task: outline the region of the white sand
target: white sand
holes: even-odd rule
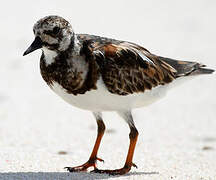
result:
[[[71,21],[76,32],[92,33],[135,42],[140,44],[156,54],[187,60],[198,60],[216,70],[216,20],[216,1],[212,0],[202,1],[193,0],[189,1],[127,1],[123,0],[115,1],[67,1],[71,3],[50,1],[6,1],[2,2],[0,7],[1,27],[0,39],[1,43],[0,78],[0,91],[0,179],[11,180],[30,180],[47,179],[51,180],[74,179],[84,180],[89,179],[134,179],[143,180],[147,179],[162,180],[172,179],[179,180],[216,180],[216,75],[199,77],[171,91],[165,99],[147,108],[133,111],[135,121],[140,134],[134,157],[134,161],[139,169],[134,168],[128,175],[116,177],[86,173],[68,173],[62,167],[79,165],[87,160],[93,147],[96,134],[96,124],[91,114],[73,107],[67,104],[53,93],[49,89],[43,81],[39,73],[39,59],[41,52],[39,51],[25,57],[21,55],[33,39],[32,26],[34,22],[45,15],[54,14],[61,15]],[[105,163],[98,163],[99,168],[120,168],[124,163],[129,142],[127,125],[115,113],[105,113],[105,121],[108,131],[103,139],[99,153],[99,157],[104,159]],[[66,151],[67,155],[59,155],[58,151]]]

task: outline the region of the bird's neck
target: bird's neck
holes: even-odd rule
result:
[[[42,48],[44,59],[46,66],[50,65],[55,62],[55,58],[59,55],[58,54],[55,50],[49,50],[48,48],[44,47]]]
[[[55,57],[59,56],[64,57],[61,59],[65,59],[65,60],[72,57],[76,57],[80,56],[81,45],[75,34],[67,41],[67,43],[64,42],[64,45],[61,45],[60,43],[60,48],[57,50],[51,50],[46,47],[44,47],[42,48],[43,54],[45,58],[44,59],[46,66],[50,65],[55,62],[57,58]]]
[[[44,51],[41,58],[40,64],[41,74],[43,78],[51,88],[55,82],[56,83],[60,84],[63,88],[67,90],[67,92],[75,95],[78,94],[82,94],[92,89],[97,89],[96,85],[99,75],[98,67],[95,61],[88,61],[85,54],[82,49],[83,44],[79,43],[78,39],[74,39],[74,40],[66,50],[62,52],[53,52],[46,49],[42,50]]]
[[[80,54],[80,51],[81,47],[79,43],[80,42],[73,40],[75,41],[71,41],[71,43],[68,48],[64,51],[58,51],[50,50],[46,48],[43,48],[43,53],[41,57],[40,67],[42,76],[45,81],[46,81],[48,85],[50,85],[54,82],[56,82],[69,91],[74,93],[80,89],[85,86],[84,84],[87,78],[87,75],[89,71],[89,63],[90,62],[86,61],[85,56]]]

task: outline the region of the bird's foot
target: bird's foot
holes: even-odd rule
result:
[[[103,162],[104,162],[104,160],[96,157],[97,158],[90,159],[85,163],[82,165],[74,167],[65,167],[65,169],[66,169],[70,172],[76,172],[87,171],[89,167],[94,167],[92,168],[97,169],[96,166],[96,162],[97,160]]]
[[[137,167],[133,162],[131,166],[126,165],[122,168],[113,170],[101,170],[96,168],[92,171],[90,172],[97,173],[102,173],[112,175],[121,175],[125,174],[130,171],[131,167],[132,166],[137,168]]]

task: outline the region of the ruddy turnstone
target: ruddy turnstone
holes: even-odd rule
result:
[[[52,90],[70,104],[86,110],[92,111],[97,123],[98,128],[96,141],[92,152],[88,161],[81,166],[73,167],[65,167],[68,171],[73,172],[86,171],[90,167],[94,168],[93,172],[100,173],[106,173],[114,175],[128,173],[132,166],[136,167],[132,160],[138,136],[138,132],[135,126],[131,112],[132,108],[137,108],[149,105],[163,97],[169,88],[171,84],[177,83],[182,79],[202,74],[212,74],[214,70],[205,68],[205,65],[195,62],[181,61],[163,57],[152,54],[146,49],[134,43],[116,40],[87,34],[75,34],[70,23],[61,17],[57,16],[48,16],[37,21],[33,28],[35,39],[28,49],[23,53],[26,55],[38,49],[42,49],[42,55],[40,61],[41,74],[43,78]],[[129,126],[130,130],[129,139],[130,137],[130,144],[125,164],[122,168],[114,170],[99,170],[96,166],[96,160],[104,161],[97,157],[98,149],[105,130],[105,125],[103,121],[101,111],[116,111],[126,122]]]

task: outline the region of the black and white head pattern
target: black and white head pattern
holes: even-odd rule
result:
[[[41,40],[43,44],[43,48],[46,48],[50,50],[63,51],[67,49],[72,41],[74,40],[74,33],[72,27],[68,21],[61,17],[57,16],[47,16],[43,18],[36,22],[33,28],[33,31],[36,37],[40,37]]]

